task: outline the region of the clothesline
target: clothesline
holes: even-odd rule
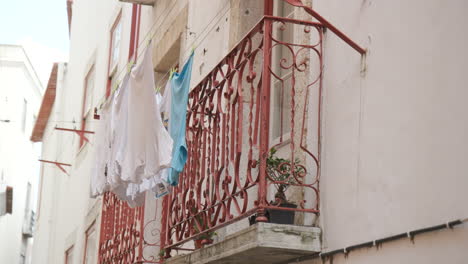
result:
[[[227,13],[231,8],[229,5],[221,16],[222,8],[217,13],[208,23],[204,28],[204,29],[199,36],[195,38],[184,52],[185,55],[189,50],[193,51],[183,59],[184,63],[188,60],[192,53],[195,51],[196,47],[206,39],[210,32],[212,32],[215,27],[219,22]],[[125,75],[122,76],[123,73],[127,74],[132,68],[136,63],[136,61],[132,60],[116,74],[116,77],[121,77],[121,79],[115,82],[114,87],[111,88],[111,94],[115,92],[119,87]],[[143,48],[139,50],[138,54],[137,59],[142,55],[151,44],[154,37],[160,28],[150,35],[152,36],[147,40],[147,44]],[[161,81],[165,79],[168,76],[178,63],[177,60],[170,68],[157,82],[155,87],[162,87]],[[147,38],[150,34],[152,30],[157,23],[155,22],[143,39],[138,45],[138,47],[145,43]],[[103,104],[109,99],[105,95],[100,101],[98,108],[102,108]],[[218,19],[207,33],[206,30],[213,22],[219,15]],[[169,12],[167,12],[166,19],[169,13],[174,9],[175,3]],[[176,3],[178,1],[173,1]],[[203,35],[204,37],[200,39]],[[195,43],[198,41],[196,45]]]
[[[209,34],[207,33],[211,33],[214,28],[214,26],[218,24],[220,20],[224,17],[231,8],[230,5],[214,24],[211,28],[198,43],[198,45],[194,45],[194,44],[198,39],[201,35],[202,36],[205,31],[211,23],[221,12],[221,9],[218,13],[207,25],[200,35],[200,36],[195,39],[192,43],[192,47],[190,48],[196,47],[206,39]],[[160,82],[164,80],[167,75],[171,73],[170,72],[169,70],[165,75],[162,76],[156,84],[156,87],[160,87],[162,86]],[[172,69],[176,66],[178,62],[176,62],[171,66],[171,70]],[[191,54],[184,59],[185,62],[188,58],[189,58]],[[184,51],[184,54],[188,51],[190,47]]]
[[[188,95],[193,59],[193,54],[180,72],[175,74],[163,98],[154,93],[154,68],[152,62],[152,49],[147,49],[140,63],[128,74],[124,78],[120,89],[111,97],[112,103],[104,105],[102,109],[101,121],[97,129],[95,141],[96,141],[96,162],[91,174],[91,196],[95,197],[111,190],[121,200],[126,201],[132,207],[141,205],[144,201],[145,193],[151,190],[157,198],[169,193],[170,187],[178,184],[178,177],[184,167],[187,157],[185,137],[186,112],[184,107],[188,102]],[[168,111],[170,112],[169,125],[169,132],[164,126],[161,114]]]
[[[184,63],[188,60],[195,50],[196,45],[198,45],[204,41],[214,29],[221,19],[224,18],[227,13],[231,8],[228,6],[227,8],[223,7],[208,23],[204,28],[202,32],[196,37],[182,54],[186,54],[191,49],[190,54],[184,59]],[[137,54],[137,58],[138,60],[145,51],[149,48],[155,35],[159,32],[161,28],[159,28],[153,32],[154,27],[159,24],[160,21],[165,21],[176,5],[177,0],[173,2],[175,2],[167,13],[165,17],[161,16],[152,26],[143,39],[138,45],[139,47],[144,46]],[[120,77],[123,73],[127,74],[136,63],[136,59],[129,64],[125,67],[120,70],[116,75],[116,79]],[[156,87],[161,86],[161,83],[167,76],[174,72],[172,70],[178,63],[178,61],[173,64],[171,68],[162,78],[158,80]],[[50,121],[55,122],[70,123],[80,125],[82,122],[60,120]],[[111,89],[115,92],[116,88],[120,86],[123,78],[116,83],[116,85]],[[99,109],[108,100],[105,96],[99,105]],[[60,154],[57,156],[59,157],[63,154],[64,148],[61,148]],[[87,122],[96,123],[99,121],[87,120]],[[148,44],[144,45],[145,41]],[[223,13],[223,8],[225,9]],[[148,39],[149,35],[151,37]]]

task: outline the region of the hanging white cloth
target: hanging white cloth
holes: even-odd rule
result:
[[[151,190],[160,196],[168,192],[167,184],[161,180],[162,169],[170,167],[173,141],[162,122],[159,103],[154,93],[154,74],[153,70],[151,48],[148,48],[143,56],[143,60],[124,77],[121,87],[115,93],[112,99],[110,126],[110,139],[111,143],[110,160],[112,161],[108,167],[106,179],[110,190],[117,195],[119,199],[127,201],[131,207],[143,204],[145,191]]]
[[[127,87],[122,87],[123,91],[122,96],[124,110],[126,117],[125,127],[120,126],[120,129],[116,129],[116,139],[120,137],[120,143],[117,139],[115,143],[119,147],[116,155],[116,163],[121,167],[121,180],[133,183],[141,183],[143,179],[157,175],[162,168],[169,167],[172,157],[172,140],[169,134],[164,127],[159,112],[159,107],[156,103],[154,92],[154,75],[152,61],[152,49],[148,48],[145,53],[142,62],[131,71]]]
[[[104,104],[101,109],[100,120],[97,124],[96,134],[95,135],[96,149],[95,153],[96,161],[92,171],[91,182],[90,186],[91,186],[90,194],[92,198],[96,197],[103,194],[111,188],[108,181],[108,176],[110,172],[111,156],[111,149],[112,145],[111,136],[111,126],[112,100],[107,100]]]
[[[103,107],[101,113],[101,119],[96,135],[96,162],[92,172],[91,187],[91,196],[95,197],[109,190],[116,194],[119,199],[126,201],[132,207],[140,205],[144,202],[146,192],[152,190],[157,198],[169,193],[170,188],[167,182],[167,169],[171,165],[173,140],[164,126],[161,116],[161,106],[162,100],[161,95],[154,92],[154,77],[152,61],[152,49],[148,48],[143,56],[143,60],[124,77],[120,86]],[[166,114],[171,112],[167,109]],[[171,96],[165,94],[166,98]],[[171,90],[166,87],[166,91]]]

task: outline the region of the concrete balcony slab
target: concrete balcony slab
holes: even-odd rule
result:
[[[118,1],[132,3],[136,4],[149,5],[153,6],[155,2],[155,0],[120,0]]]
[[[165,264],[206,264],[210,263],[222,264],[253,263],[272,264],[282,262],[302,256],[320,252],[321,248],[320,236],[321,232],[320,228],[314,227],[287,225],[268,223],[258,223],[245,229],[228,236],[222,241],[217,243],[195,251],[189,254],[176,256],[166,260]]]

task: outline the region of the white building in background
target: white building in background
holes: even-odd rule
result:
[[[0,214],[0,263],[30,263],[35,217],[36,198],[39,175],[39,165],[37,161],[40,153],[40,144],[36,144],[30,141],[31,132],[35,122],[43,91],[40,81],[23,48],[15,45],[0,45],[0,192],[4,191],[7,185],[13,189],[12,213]],[[0,203],[5,204],[5,196],[0,196]]]

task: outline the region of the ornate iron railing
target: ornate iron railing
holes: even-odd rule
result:
[[[161,223],[163,223],[163,214],[161,208],[161,201],[155,200],[147,201],[144,206],[140,207],[132,208],[128,206],[127,202],[119,200],[116,195],[110,192],[106,192],[103,197],[98,260],[100,264],[122,264],[145,263],[160,263],[160,253]]]
[[[319,23],[270,16],[266,16],[253,28],[231,52],[190,92],[188,109],[186,138],[189,158],[180,177],[180,183],[165,200],[165,213],[168,219],[163,219],[162,235],[161,240],[168,257],[171,250],[192,239],[203,239],[202,244],[210,243],[210,235],[214,230],[253,215],[257,221],[268,221],[268,210],[286,210],[304,213],[318,213],[319,188],[319,127],[322,60],[322,27]],[[290,192],[286,191],[285,196],[294,201],[297,208],[280,207],[280,197],[273,197],[273,185],[285,189],[290,186]],[[308,132],[308,121],[316,121],[316,134]],[[287,38],[287,30],[301,34],[301,38]],[[274,157],[269,154],[272,148],[278,149]],[[311,99],[315,107],[311,109]]]
[[[100,264],[129,263],[136,263],[141,261],[143,241],[142,234],[144,215],[144,207],[130,208],[125,201],[120,201],[114,193],[106,192],[103,197],[99,249],[98,259]]]

